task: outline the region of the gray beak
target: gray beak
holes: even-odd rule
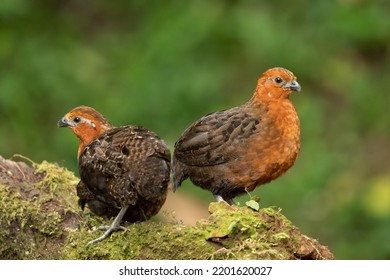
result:
[[[67,122],[69,121],[64,117],[62,118],[58,121],[57,126],[59,128],[64,127],[68,127],[71,125]]]
[[[287,83],[282,87],[287,88],[288,88],[294,91],[300,92],[301,90],[301,88],[299,84],[296,80],[293,81],[289,83]]]

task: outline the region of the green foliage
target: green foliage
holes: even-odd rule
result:
[[[250,200],[246,202],[245,205],[251,208],[256,211],[259,211],[260,207],[259,203],[254,200]]]
[[[204,114],[243,103],[250,98],[259,75],[269,67],[283,66],[295,72],[302,87],[302,93],[292,96],[301,120],[302,136],[301,154],[293,169],[281,179],[259,189],[255,193],[262,198],[260,206],[277,205],[306,232],[329,245],[337,258],[379,259],[390,258],[389,246],[376,246],[378,240],[387,239],[390,221],[390,208],[375,206],[384,205],[390,186],[389,180],[382,181],[382,187],[375,187],[377,181],[390,171],[390,116],[387,112],[390,96],[386,91],[390,77],[389,1],[277,1],[114,1],[53,1],[3,0],[0,4],[0,154],[7,157],[19,152],[37,161],[59,162],[76,172],[76,152],[77,140],[69,131],[56,129],[56,121],[73,107],[83,104],[95,107],[117,125],[128,124],[144,125],[160,134],[171,146],[186,127]],[[188,185],[178,191],[195,193],[208,204],[211,196]]]

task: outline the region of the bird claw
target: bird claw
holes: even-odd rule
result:
[[[124,227],[120,225],[121,221],[129,206],[130,205],[127,205],[123,206],[117,216],[114,220],[112,224],[109,226],[101,226],[97,229],[104,230],[106,230],[104,234],[98,238],[91,241],[86,244],[88,245],[92,244],[98,242],[99,242],[105,239],[109,236],[115,231],[119,230],[123,230],[127,231],[128,230]]]
[[[110,236],[113,232],[120,230],[122,230],[127,231],[128,229],[122,226],[115,227],[107,226],[101,226],[97,229],[100,230],[105,230],[105,233],[101,236],[100,237],[95,239],[88,242],[87,245],[91,245],[91,244],[99,242],[105,239]]]

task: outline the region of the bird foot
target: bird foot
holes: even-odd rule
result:
[[[122,226],[101,226],[97,229],[100,230],[105,230],[104,234],[98,238],[95,239],[88,242],[87,245],[88,245],[99,242],[105,239],[110,236],[113,232],[120,230],[122,230],[127,231],[128,229]]]
[[[127,229],[120,225],[121,221],[127,210],[129,206],[130,205],[127,205],[123,206],[117,216],[114,220],[112,224],[109,226],[102,226],[97,229],[106,230],[104,234],[98,238],[91,241],[86,244],[88,245],[92,244],[98,242],[99,242],[105,239],[109,236],[114,232],[121,229],[126,231]]]
[[[115,227],[112,231],[112,232],[120,230],[127,231],[128,229],[126,227],[122,226],[117,226],[119,227]],[[110,226],[100,226],[96,229],[106,231],[110,229]]]
[[[234,199],[227,199],[225,200],[222,196],[218,195],[214,195],[214,199],[215,198],[217,202],[221,202],[222,201],[226,203],[231,206],[234,206],[235,204],[233,200]]]

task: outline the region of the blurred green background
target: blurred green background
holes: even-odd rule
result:
[[[1,0],[0,8],[0,155],[7,158],[15,154],[22,154],[37,162],[49,159],[77,172],[76,160],[77,140],[69,130],[56,129],[57,120],[74,107],[82,104],[95,107],[115,125],[136,124],[148,127],[164,138],[171,147],[186,127],[205,114],[244,103],[251,97],[259,76],[269,67],[282,66],[293,71],[302,87],[302,93],[291,95],[301,120],[301,154],[294,167],[280,179],[257,189],[254,193],[261,197],[261,207],[276,206],[306,234],[329,246],[337,259],[390,259],[390,22],[390,2],[386,0],[272,1],[179,1],[13,0]],[[194,187],[187,181],[179,191],[203,202],[205,208],[212,199],[211,194]],[[239,202],[249,200],[244,195]]]

